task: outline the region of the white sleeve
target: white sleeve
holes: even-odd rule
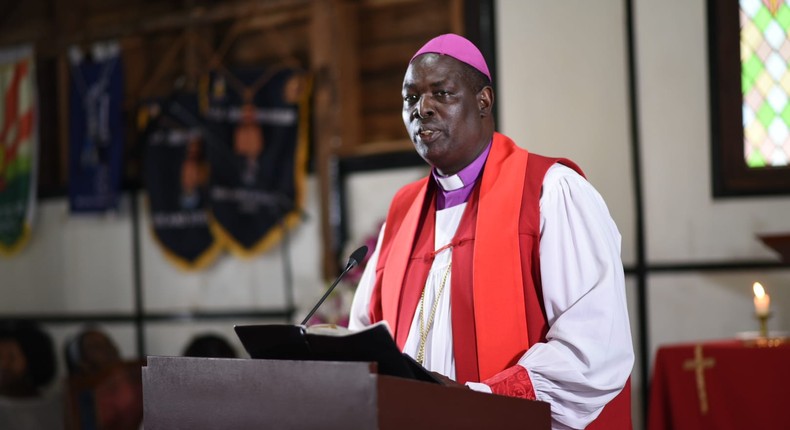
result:
[[[359,330],[370,325],[369,312],[371,298],[376,279],[376,268],[384,233],[385,223],[381,228],[379,233],[375,250],[369,259],[355,292],[350,311],[348,328],[352,330]]]
[[[620,392],[631,372],[634,358],[625,293],[624,277],[620,252],[621,237],[601,196],[587,181],[570,168],[557,164],[550,168],[544,180],[540,204],[540,257],[543,299],[549,328],[546,342],[533,345],[518,362],[527,369],[538,400],[551,403],[553,427],[583,428],[599,415],[604,405]]]

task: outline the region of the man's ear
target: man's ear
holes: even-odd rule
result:
[[[489,86],[485,86],[477,95],[478,106],[480,112],[480,116],[483,117],[491,115],[494,99],[493,88]]]

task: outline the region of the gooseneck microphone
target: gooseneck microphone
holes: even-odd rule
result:
[[[368,250],[368,246],[362,246],[354,251],[349,258],[345,268],[342,272],[336,279],[332,285],[328,288],[326,292],[307,315],[301,323],[304,326],[320,306],[331,293],[335,287],[346,274],[350,270],[361,262],[367,254]]]

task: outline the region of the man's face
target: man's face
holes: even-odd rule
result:
[[[484,127],[484,114],[490,106],[491,99],[490,86],[479,92],[475,92],[463,75],[465,65],[451,57],[437,54],[426,54],[418,57],[409,65],[404,78],[402,93],[403,99],[402,116],[409,135],[419,155],[427,162],[438,169],[440,173],[446,175],[455,174],[474,160],[487,145],[491,137],[492,130]]]

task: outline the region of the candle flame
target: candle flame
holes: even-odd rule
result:
[[[756,297],[761,298],[765,295],[765,291],[763,287],[759,282],[755,282],[753,285],[753,290]]]

